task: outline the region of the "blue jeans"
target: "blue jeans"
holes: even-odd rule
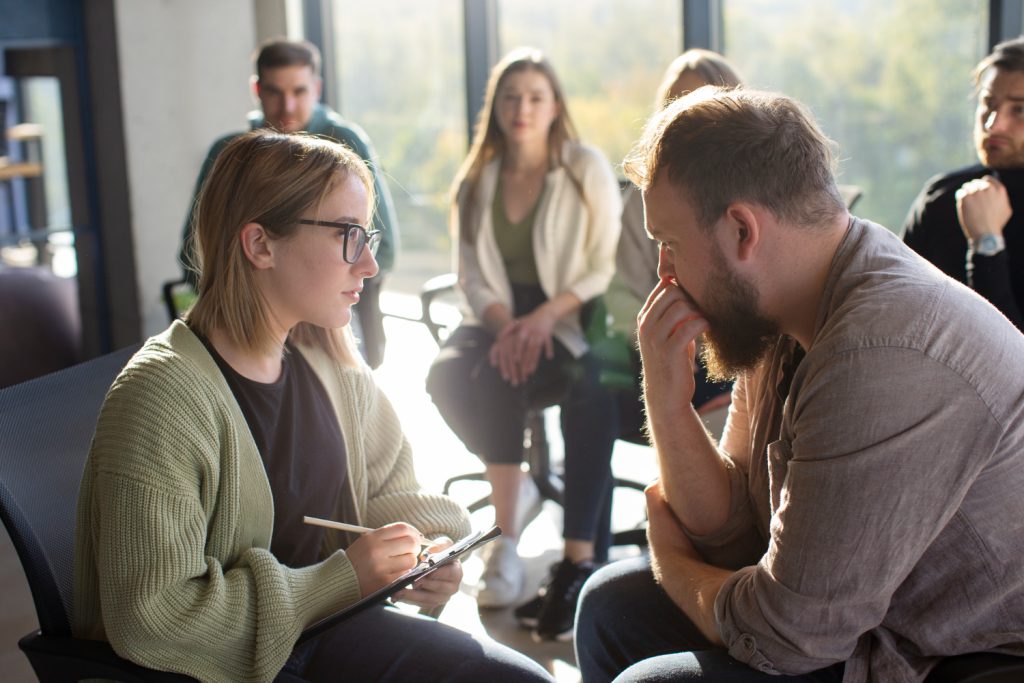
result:
[[[342,681],[372,681],[379,683],[415,681],[457,683],[475,683],[479,681],[521,681],[529,683],[551,683],[551,676],[532,659],[490,639],[477,639],[465,632],[440,623],[430,618],[411,614],[392,607],[381,606],[368,609],[344,621],[312,640],[296,648],[282,672],[281,681],[290,681],[289,674],[311,683]]]
[[[775,676],[761,673],[734,659],[723,649],[711,645],[654,580],[648,558],[642,557],[613,563],[599,570],[585,584],[578,607],[575,635],[577,660],[585,683],[647,681],[713,681],[720,683],[790,682],[837,683],[842,680],[844,665],[840,664],[801,676]]]

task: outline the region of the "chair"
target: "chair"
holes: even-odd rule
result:
[[[25,571],[41,628],[18,641],[41,681],[68,682],[91,677],[135,681],[186,682],[194,679],[178,675],[151,671],[119,658],[107,643],[72,638],[70,628],[75,520],[79,483],[96,421],[106,390],[136,348],[130,348],[0,391],[0,515]]]
[[[0,264],[0,343],[0,356],[5,360],[0,365],[0,389],[74,365],[79,359],[81,330],[75,279],[60,278],[44,267],[7,267]]]
[[[192,305],[195,301],[197,296],[194,287],[186,279],[179,279],[164,282],[162,286],[162,296],[170,321],[180,318]]]
[[[75,638],[71,636],[70,615],[72,602],[74,537],[79,484],[100,408],[111,383],[137,347],[130,347],[91,361],[0,391],[0,519],[6,527],[26,575],[41,628],[21,638],[18,645],[28,658],[40,682],[69,683],[86,678],[110,679],[132,683],[185,683],[194,681],[191,677],[148,669],[118,657],[108,643]],[[277,681],[299,683],[301,679],[281,674]]]
[[[543,500],[551,500],[562,506],[564,499],[564,484],[561,474],[552,468],[543,412],[549,405],[538,404],[529,407],[526,414],[523,435],[524,460]],[[446,273],[430,279],[423,286],[420,293],[421,309],[421,320],[439,346],[444,342],[450,325],[438,321],[432,305],[440,299],[452,295],[456,289],[457,279],[455,273]],[[646,528],[640,527],[612,533],[609,540],[611,545],[644,545],[646,541]],[[466,481],[486,481],[484,472],[470,472],[452,477],[445,482],[443,492],[447,495],[454,484]],[[612,483],[613,487],[643,492],[645,484],[615,477]],[[471,513],[489,505],[489,496],[485,495],[467,506]],[[592,313],[599,319],[602,315],[603,307],[597,305]],[[639,434],[630,441],[646,443]]]

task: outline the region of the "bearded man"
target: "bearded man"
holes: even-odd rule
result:
[[[997,45],[974,69],[974,79],[978,100],[974,125],[974,141],[980,164],[932,178],[915,200],[904,225],[904,242],[948,275],[966,284],[990,301],[1020,329],[1024,330],[1024,158],[1024,36]]]
[[[584,587],[576,629],[577,655],[585,681],[921,681],[941,661],[970,652],[1000,652],[1014,664],[1024,664],[1024,523],[1024,337],[984,298],[935,269],[883,227],[849,215],[835,185],[831,145],[803,107],[782,95],[702,87],[654,116],[624,167],[643,193],[648,233],[660,243],[659,281],[638,317],[646,411],[661,478],[648,489],[650,558],[628,560],[599,569]],[[692,406],[695,342],[702,333],[709,371],[736,380],[727,424],[720,445],[710,439]]]

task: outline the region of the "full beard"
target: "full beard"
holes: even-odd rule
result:
[[[724,275],[708,298],[706,309],[702,311],[709,327],[704,337],[700,355],[710,381],[719,382],[734,380],[740,373],[754,369],[768,354],[774,346],[780,335],[778,322],[761,314],[757,304],[757,292],[752,284],[729,269],[721,256],[717,254],[720,268]]]
[[[994,169],[1008,169],[1024,167],[1024,150],[1011,144],[998,149],[987,149],[984,144],[984,138],[979,138],[976,132],[976,151],[981,164],[987,168]]]

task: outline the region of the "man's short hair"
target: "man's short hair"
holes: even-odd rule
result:
[[[782,94],[706,86],[676,100],[650,119],[639,142],[623,162],[627,176],[645,191],[662,175],[682,190],[695,209],[702,228],[709,230],[734,201],[750,201],[769,209],[776,217],[799,225],[812,226],[828,220],[845,209],[833,176],[832,144],[802,105]]]
[[[992,52],[978,63],[973,72],[975,86],[979,85],[982,76],[987,69],[994,67],[1008,71],[1024,71],[1024,35],[1002,42],[996,45]]]
[[[313,44],[307,41],[296,41],[281,39],[273,39],[262,44],[255,55],[254,62],[255,72],[258,78],[262,78],[264,70],[278,68],[294,66],[311,66],[314,76],[319,77],[321,68],[321,57],[319,49]]]

